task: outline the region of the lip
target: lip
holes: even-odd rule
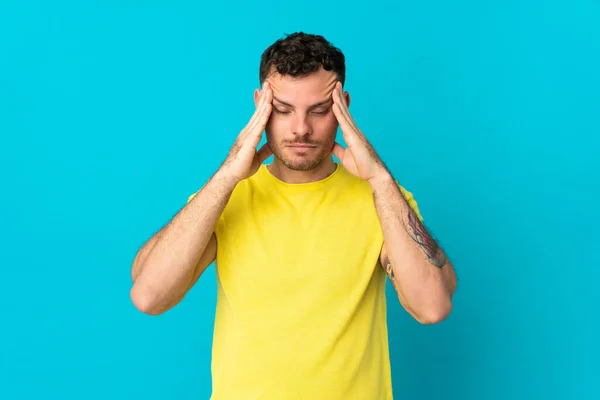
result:
[[[291,144],[287,146],[293,148],[314,148],[317,146],[306,144]]]

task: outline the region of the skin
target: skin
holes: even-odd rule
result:
[[[439,323],[448,316],[452,307],[452,297],[456,289],[456,275],[453,267],[446,255],[408,204],[398,185],[367,138],[359,128],[350,114],[341,84],[337,83],[332,94],[334,101],[333,111],[340,125],[344,139],[348,146],[344,149],[338,142],[334,146],[333,151],[348,171],[369,183],[373,192],[375,206],[384,237],[384,242],[380,255],[380,260],[392,283],[405,310],[418,321],[425,324]]]
[[[303,183],[322,179],[333,173],[335,166],[331,154],[334,146],[338,123],[332,109],[333,101],[332,95],[337,83],[337,75],[333,72],[321,69],[315,73],[307,76],[296,78],[273,73],[266,80],[270,87],[273,97],[271,114],[265,130],[268,144],[275,157],[269,168],[270,172],[280,180],[290,183]],[[255,105],[259,102],[260,90],[255,90]],[[293,144],[311,145],[312,147],[296,148]],[[346,100],[349,104],[349,95],[345,93]]]
[[[224,163],[185,206],[162,228],[149,239],[137,253],[132,263],[131,274],[133,284],[129,295],[135,307],[142,312],[149,315],[160,315],[177,305],[194,285],[205,270],[216,258],[217,243],[214,228],[232,193],[239,182],[252,176],[271,153],[270,148],[267,144],[256,150],[270,116],[272,107],[272,93],[267,82],[260,93],[255,111],[247,124],[238,135]]]
[[[272,73],[264,83],[262,89],[255,91],[255,113],[236,139],[224,163],[189,203],[178,212],[169,223],[146,242],[136,255],[131,271],[133,283],[130,295],[135,306],[144,313],[158,315],[175,306],[195,283],[203,272],[215,259],[217,246],[214,227],[236,185],[242,180],[251,177],[272,153],[275,157],[268,169],[280,180],[290,183],[305,183],[323,179],[334,171],[333,153],[349,172],[369,183],[373,192],[374,202],[384,237],[380,260],[392,283],[404,308],[420,323],[438,323],[450,313],[451,299],[456,287],[456,275],[448,258],[407,203],[398,186],[373,147],[351,117],[348,107],[350,99],[334,73],[322,70],[299,79]],[[339,125],[348,147],[343,147],[334,139]],[[267,136],[267,144],[257,149],[264,131]],[[292,146],[299,144],[311,146],[302,148]],[[320,107],[310,107],[321,102]]]
[[[456,278],[452,265],[445,254],[407,203],[396,182],[371,144],[356,124],[349,111],[350,99],[334,73],[322,69],[306,77],[295,78],[273,74],[266,80],[273,93],[272,113],[266,127],[267,143],[275,156],[270,171],[281,180],[290,183],[310,182],[322,179],[332,173],[335,168],[331,154],[335,155],[349,172],[368,182],[371,186],[378,216],[383,230],[384,240],[380,256],[380,261],[393,285],[404,308],[419,322],[428,324],[440,322],[449,315],[451,308],[451,299],[456,287]],[[347,148],[334,141],[339,123]],[[291,148],[292,143],[312,144],[313,148]],[[315,104],[323,104],[315,108],[310,108]],[[259,99],[257,90],[255,100]]]

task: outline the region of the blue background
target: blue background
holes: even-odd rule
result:
[[[460,279],[451,317],[437,326],[420,326],[402,310],[389,289],[389,320],[395,394],[398,399],[600,399],[598,230],[600,215],[596,204],[600,189],[600,7],[596,1],[446,1],[337,3],[321,2],[206,4],[189,1],[81,1],[41,2],[4,0],[0,6],[0,77],[1,271],[0,399],[207,399],[210,394],[210,353],[215,301],[215,278],[212,266],[180,306],[157,318],[138,313],[129,299],[131,261],[139,247],[183,206],[187,198],[212,175],[252,113],[260,53],[277,38],[297,30],[323,34],[346,53],[352,113],[398,180],[415,194],[427,224],[453,260]]]

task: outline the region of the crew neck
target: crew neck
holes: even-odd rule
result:
[[[298,190],[317,189],[327,185],[334,179],[341,174],[342,167],[340,163],[334,162],[336,168],[331,174],[324,178],[316,181],[311,182],[299,183],[288,183],[281,180],[271,173],[271,172],[268,168],[269,164],[262,164],[260,168],[260,173],[265,179],[274,184],[280,187],[285,188],[289,190]]]

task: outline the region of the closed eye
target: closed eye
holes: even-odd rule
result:
[[[328,108],[322,111],[315,111],[312,113],[319,115],[326,115],[330,110],[330,108]]]
[[[331,109],[332,108],[327,108],[327,109],[320,111],[312,111],[312,114],[321,115],[326,115]],[[281,114],[289,114],[292,112],[290,111],[284,111],[279,109],[275,107],[273,107],[273,111],[276,113]]]

